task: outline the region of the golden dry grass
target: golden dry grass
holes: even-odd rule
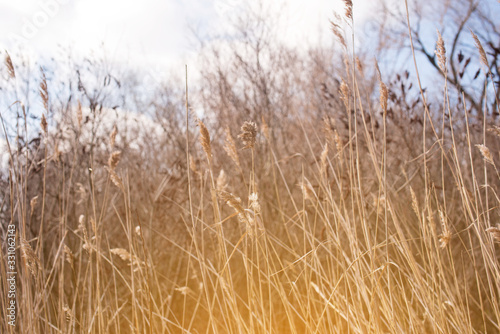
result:
[[[418,114],[415,122],[404,114],[402,103],[391,101],[389,87],[383,81],[378,65],[374,65],[372,85],[380,89],[372,98],[363,77],[371,69],[354,56],[346,56],[346,77],[340,82],[338,101],[325,90],[321,103],[328,105],[326,117],[318,113],[308,117],[316,102],[299,100],[277,119],[264,109],[249,120],[244,112],[233,117],[244,120],[237,123],[225,118],[222,113],[235,96],[211,95],[210,103],[220,98],[220,118],[197,120],[198,129],[171,126],[166,137],[175,139],[177,144],[143,143],[148,149],[127,147],[116,125],[102,146],[95,137],[86,144],[81,102],[75,107],[74,134],[76,140],[62,153],[57,151],[57,131],[52,133],[44,111],[40,118],[45,140],[33,154],[21,145],[10,149],[10,163],[4,195],[6,220],[16,223],[18,231],[17,328],[1,323],[1,333],[498,333],[500,329],[499,176],[496,166],[500,146],[491,120],[473,118],[466,106],[453,108],[443,79],[443,117],[425,117],[428,105],[417,104],[412,111]],[[437,51],[440,69],[446,73],[446,49],[442,36],[438,33]],[[46,114],[53,111],[44,73],[40,92]],[[1,317],[6,320],[7,286],[0,286]],[[5,61],[11,80],[16,79],[13,61],[8,55]],[[352,20],[352,1],[346,1],[346,17]],[[8,275],[5,259],[0,264],[1,277]],[[334,32],[346,45],[338,25],[334,24]],[[265,108],[278,108],[265,99]],[[231,133],[241,128],[236,142]],[[167,164],[169,170],[160,172],[161,164]],[[5,248],[0,248],[2,259],[6,258]],[[188,143],[198,133],[199,141]]]

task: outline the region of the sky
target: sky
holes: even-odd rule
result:
[[[19,52],[35,61],[45,57],[54,58],[65,56],[65,50],[70,48],[75,55],[86,56],[97,53],[104,56],[109,62],[132,67],[141,67],[155,73],[176,72],[182,78],[185,63],[196,73],[196,60],[199,47],[196,36],[219,35],[227,34],[231,29],[230,20],[245,11],[246,6],[255,6],[257,0],[54,0],[0,0],[0,50],[7,50],[12,56]],[[282,21],[279,30],[279,38],[289,46],[302,47],[318,44],[330,45],[335,39],[331,32],[329,20],[333,18],[335,12],[344,15],[344,0],[261,0],[264,5],[281,14]],[[370,0],[354,0],[354,8],[355,28],[358,32],[377,14],[376,1]],[[429,25],[431,45],[435,42],[435,29],[439,27],[439,21]],[[433,79],[435,72],[427,71]],[[425,67],[420,73],[425,77]],[[3,144],[0,138],[0,152]]]
[[[20,53],[35,63],[45,58],[62,58],[66,56],[65,52],[70,48],[72,54],[84,57],[96,53],[103,56],[109,62],[132,67],[142,67],[154,72],[162,71],[177,72],[182,77],[185,63],[196,72],[196,61],[199,44],[196,36],[223,35],[230,33],[232,19],[245,11],[246,6],[255,6],[257,1],[249,0],[54,0],[0,0],[0,50],[7,50],[16,62],[15,54]],[[262,0],[263,6],[281,14],[281,24],[279,28],[281,41],[291,46],[301,47],[323,43],[331,44],[334,38],[331,34],[329,20],[333,18],[333,12],[344,13],[344,2],[340,0]],[[369,16],[368,0],[357,0],[354,6],[356,22],[362,24]],[[4,153],[0,158],[0,168],[6,167],[7,160]],[[5,142],[0,136],[0,152],[5,152]]]
[[[197,73],[196,57],[200,47],[196,36],[219,35],[226,34],[231,28],[230,21],[248,7],[261,2],[272,11],[280,13],[282,18],[278,36],[290,46],[305,47],[317,44],[331,45],[335,38],[331,32],[329,22],[335,11],[343,16],[345,5],[344,0],[140,0],[0,0],[0,50],[7,50],[12,55],[19,52],[35,61],[44,57],[51,58],[64,57],[69,47],[73,55],[87,56],[98,53],[111,63],[145,69],[151,73],[176,72],[181,78],[186,64]],[[377,6],[378,1],[368,0],[354,0],[355,30],[359,33],[380,10]],[[440,22],[430,22],[425,26],[429,32],[427,37],[431,49],[437,37],[435,33],[436,29],[445,29]],[[395,4],[404,5],[403,0],[390,0]],[[391,59],[389,66],[395,66]]]
[[[76,54],[86,55],[92,52],[104,50],[108,60],[126,64],[145,64],[149,66],[162,67],[180,66],[191,61],[196,53],[195,32],[203,36],[209,33],[223,33],[229,29],[228,23],[230,18],[238,14],[245,5],[256,3],[242,0],[48,0],[0,0],[0,48],[8,50],[22,48],[23,54],[28,54],[35,59],[42,55],[54,57],[61,48],[70,46]],[[280,2],[275,0],[263,0],[264,5],[281,12],[284,18],[283,32],[281,36],[284,42],[293,45],[301,45],[306,40],[310,43],[323,43],[327,38],[331,40],[328,20],[332,18],[334,10],[342,14],[344,10],[343,0],[289,0]],[[370,16],[369,0],[359,0],[354,3],[355,8],[356,22],[362,23]]]

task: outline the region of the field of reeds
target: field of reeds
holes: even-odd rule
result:
[[[474,101],[480,110],[449,79],[448,42],[437,32],[435,63],[441,71],[432,87],[422,87],[412,57],[405,72],[384,74],[370,56],[355,53],[349,41],[351,33],[336,22],[331,25],[342,51],[319,48],[300,54],[283,45],[254,43],[253,37],[219,56],[219,50],[207,50],[199,85],[190,86],[189,66],[177,80],[143,88],[140,79],[130,73],[114,73],[99,59],[67,63],[74,73],[65,78],[49,66],[31,71],[20,56],[5,54],[1,85],[9,107],[2,111],[5,159],[1,177],[0,320],[0,333],[500,333],[500,200],[498,94],[492,82],[491,58],[475,33],[465,32],[476,42],[472,59],[492,93]],[[10,226],[15,226],[15,258],[9,258]],[[14,298],[7,280],[15,275]],[[344,21],[353,20],[348,1]],[[15,313],[8,309],[14,299]]]

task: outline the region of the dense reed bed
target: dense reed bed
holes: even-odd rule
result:
[[[1,213],[2,227],[0,310],[2,333],[498,333],[500,329],[500,249],[498,152],[500,131],[493,110],[479,113],[449,87],[446,42],[437,32],[437,62],[443,74],[432,89],[441,99],[430,102],[416,75],[405,73],[381,73],[377,64],[347,48],[340,54],[321,48],[300,56],[285,48],[245,50],[246,58],[233,56],[242,52],[240,47],[219,62],[207,56],[200,88],[188,89],[189,78],[157,89],[149,100],[127,100],[126,85],[140,98],[140,93],[116,78],[95,70],[87,75],[101,86],[93,90],[81,69],[69,97],[51,93],[57,73],[41,71],[38,91],[43,113],[32,118],[21,90],[9,110],[18,116],[14,122],[3,117],[8,164],[2,175]],[[16,226],[17,287],[15,328],[7,323],[9,294],[6,242],[9,222]],[[23,83],[18,70],[23,67],[6,53],[6,82],[15,88]],[[108,92],[123,92],[124,101],[144,113],[144,119],[113,107]],[[479,38],[473,33],[482,67],[489,68],[488,59]],[[352,3],[348,0],[344,21],[353,22]],[[344,32],[336,21],[333,32],[347,45]]]

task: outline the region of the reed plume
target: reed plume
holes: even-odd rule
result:
[[[244,145],[243,149],[250,149],[254,148],[256,141],[257,131],[257,127],[255,123],[250,121],[245,121],[241,128],[241,132],[238,136],[242,141]]]
[[[484,160],[485,161],[493,165],[494,165],[494,163],[492,155],[490,151],[485,145],[479,144],[475,146],[479,149],[479,150]]]
[[[200,133],[200,143],[206,155],[209,162],[210,164],[212,160],[212,157],[211,142],[209,133],[204,123],[200,120],[198,120],[198,124]]]
[[[440,248],[446,248],[450,241],[452,236],[448,224],[447,220],[444,213],[440,210],[439,211],[439,216],[441,221],[442,227],[442,234],[439,236]]]
[[[113,149],[115,145],[116,138],[118,131],[116,125],[115,126],[114,124],[113,129],[110,135],[110,144],[109,144],[111,149]]]
[[[446,50],[444,42],[441,34],[438,29],[437,31],[438,37],[437,43],[437,47],[435,53],[437,57],[438,61],[438,65],[442,72],[446,74]]]
[[[231,159],[237,166],[237,167],[241,169],[241,167],[238,153],[235,142],[228,127],[226,127],[226,131],[225,129],[226,135],[224,145],[224,149],[227,154]]]
[[[352,0],[344,0],[345,6],[346,6],[345,11],[345,16],[350,20],[354,19],[353,18],[353,5]]]
[[[22,237],[20,238],[21,244],[21,253],[24,260],[26,266],[34,278],[35,277],[36,277],[41,267],[41,264],[39,259],[35,252],[33,250],[30,244]]]
[[[15,79],[16,75],[14,66],[11,58],[9,54],[10,53],[6,53],[5,60],[5,64],[7,68],[10,78]]]
[[[479,52],[480,56],[480,61],[484,66],[487,73],[489,72],[489,66],[485,51],[479,39],[476,34],[475,34],[471,31],[472,36],[474,40],[475,45]]]
[[[241,203],[241,199],[233,194],[223,190],[219,190],[221,191],[217,191],[218,196],[221,200],[234,209],[237,213],[244,214],[245,214],[245,211]]]
[[[116,151],[112,152],[108,160],[108,166],[110,170],[115,170],[121,158],[121,151]]]
[[[46,74],[45,74],[44,69],[40,67],[41,76],[42,76],[40,84],[39,93],[43,103],[44,108],[48,114],[49,110],[49,97]]]
[[[349,88],[343,78],[340,86],[340,90],[341,100],[342,100],[347,111],[349,110],[349,97],[350,95]]]
[[[500,243],[500,224],[495,227],[490,227],[486,229],[486,230],[492,237],[496,242]]]

